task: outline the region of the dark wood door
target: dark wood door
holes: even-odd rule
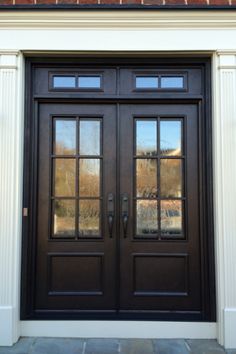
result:
[[[212,179],[211,117],[210,106],[210,58],[136,58],[47,58],[27,58],[26,113],[25,128],[22,269],[21,304],[21,319],[126,319],[215,321],[215,302]]]
[[[160,318],[179,318],[181,313],[185,313],[185,319],[200,315],[202,303],[200,244],[200,193],[199,180],[200,176],[199,165],[199,123],[198,106],[193,104],[164,104],[154,105],[132,104],[120,106],[120,201],[121,205],[120,226],[120,310],[124,313],[135,313],[141,311],[143,315],[158,312]]]
[[[118,111],[116,105],[58,104],[39,104],[39,132],[37,244],[36,309],[39,314],[46,311],[55,312],[85,313],[92,316],[93,312],[121,316],[133,314],[148,318],[159,314],[159,318],[179,318],[184,314],[185,318],[201,318],[201,288],[199,176],[199,135],[198,106],[193,104],[121,104]],[[119,131],[118,145],[115,139]]]
[[[117,238],[116,229],[113,223],[113,203],[115,206],[116,188],[116,105],[57,104],[39,104],[38,182],[37,246],[36,289],[36,312],[40,314],[49,311],[57,313],[69,311],[72,313],[97,311],[112,312],[116,311],[116,291],[117,253],[116,242]],[[110,228],[106,219],[110,211]],[[110,201],[108,206],[108,196]]]

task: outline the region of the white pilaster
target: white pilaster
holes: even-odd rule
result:
[[[216,244],[216,267],[218,306],[219,340],[226,348],[236,348],[236,338],[235,334],[236,322],[236,265],[235,261],[236,257],[236,158],[236,50],[235,53],[231,52],[219,53],[216,59],[216,64],[215,107],[215,111],[213,115],[214,157],[215,201],[215,222]]]
[[[0,177],[0,345],[11,345],[16,342],[19,336],[19,297],[20,265],[21,223],[22,197],[22,165],[23,121],[21,95],[23,94],[21,77],[22,73],[22,57],[16,52],[0,52],[0,164],[1,168]]]

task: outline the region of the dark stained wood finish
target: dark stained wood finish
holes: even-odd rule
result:
[[[25,130],[24,206],[29,208],[29,217],[24,219],[23,226],[21,312],[21,319],[111,319],[188,320],[215,321],[214,259],[212,209],[211,130],[210,107],[210,64],[207,58],[165,60],[153,58],[149,60],[120,58],[116,59],[66,59],[29,59],[26,68],[27,90],[27,115]],[[55,117],[97,117],[103,119],[103,151],[102,234],[102,239],[52,239],[50,220],[50,169],[51,119]],[[134,188],[134,117],[180,117],[184,120],[185,166],[185,214],[184,235],[178,239],[135,238]],[[77,92],[51,90],[50,77],[54,73],[76,72],[103,73],[102,91],[84,90]],[[134,87],[134,74],[151,72],[184,74],[185,80],[184,90],[137,91]],[[108,193],[114,194],[114,220],[112,238],[110,236],[107,215],[109,208],[107,204]],[[128,219],[127,234],[124,238],[121,197],[128,195]]]
[[[122,172],[120,176],[120,194],[127,193],[129,197],[129,220],[127,238],[120,232],[121,256],[121,282],[120,291],[122,311],[162,311],[175,313],[189,311],[201,317],[201,275],[199,253],[200,246],[199,209],[199,178],[198,163],[199,159],[198,140],[199,123],[198,118],[198,105],[177,105],[173,104],[163,105],[120,105],[120,121],[121,125],[120,132],[120,168]],[[133,135],[134,118],[163,117],[168,121],[168,117],[184,118],[185,172],[186,197],[184,201],[185,205],[185,239],[174,238],[168,239],[152,239],[148,235],[139,240],[135,236],[135,214],[133,198],[134,184],[134,174],[133,143],[135,139]]]
[[[38,183],[37,248],[36,306],[38,312],[46,308],[53,310],[63,309],[83,311],[88,310],[96,310],[115,311],[116,303],[116,296],[115,292],[116,282],[116,232],[114,231],[113,238],[109,237],[106,219],[106,196],[110,193],[115,194],[116,188],[116,136],[115,105],[109,105],[56,104],[40,104],[39,109],[39,150]],[[103,138],[102,157],[103,162],[102,181],[102,228],[101,239],[85,238],[76,240],[64,238],[51,239],[50,225],[51,219],[50,214],[50,161],[49,157],[51,137],[51,119],[55,117],[80,117],[88,120],[94,117],[102,119]]]

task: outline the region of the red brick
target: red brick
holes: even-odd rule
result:
[[[114,4],[119,5],[120,4],[120,0],[100,0],[102,1],[99,3],[104,4],[110,5],[108,4]]]
[[[232,5],[236,5],[236,0],[232,0]]]
[[[15,0],[15,4],[19,5],[17,4],[24,4],[22,5],[27,4],[34,4],[34,0]]]
[[[209,0],[209,5],[224,5],[222,6],[226,5],[229,5],[229,0]]]
[[[109,5],[110,4],[114,4],[119,5],[120,4],[120,0],[100,0],[100,4],[105,4]]]
[[[143,0],[143,4],[146,5],[155,5],[153,6],[158,5],[163,5],[163,0]]]
[[[185,0],[165,0],[165,5],[185,5]]]
[[[39,4],[47,4],[45,5],[50,4],[56,4],[56,0],[36,0],[36,3]]]
[[[0,0],[0,5],[12,5],[13,4],[13,0]]]
[[[122,0],[122,4],[135,4],[140,5],[141,4],[141,0]]]
[[[187,4],[190,5],[207,5],[207,0],[187,0]]]
[[[77,0],[58,0],[58,4],[77,4]]]
[[[93,4],[97,5],[98,4],[98,0],[79,0],[79,4],[81,4],[86,5],[86,4],[90,5],[91,4],[92,5]]]

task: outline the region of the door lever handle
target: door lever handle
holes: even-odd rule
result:
[[[123,226],[123,230],[124,238],[128,237],[127,236],[128,221],[129,217],[129,205],[128,196],[127,194],[123,194],[122,199],[122,216]]]
[[[114,197],[112,193],[109,193],[108,195],[107,206],[107,211],[108,225],[109,235],[111,239],[112,237],[113,232],[114,216]]]

